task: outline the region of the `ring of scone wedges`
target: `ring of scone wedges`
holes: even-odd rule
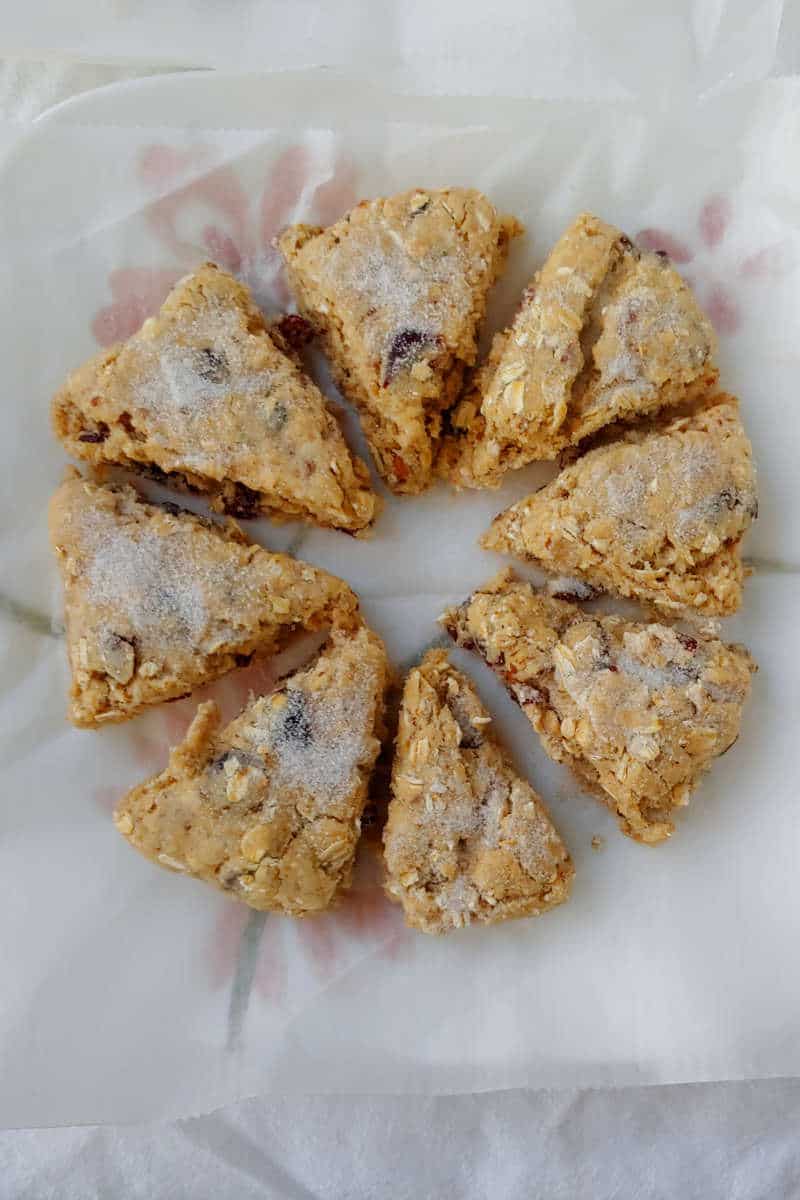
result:
[[[124,796],[113,816],[118,829],[140,853],[166,868],[214,885],[253,908],[303,917],[329,909],[349,886],[372,780],[382,780],[384,888],[411,926],[430,934],[541,913],[569,898],[573,864],[539,794],[513,767],[470,680],[436,647],[407,675],[393,722],[384,714],[391,675],[382,641],[365,624],[350,586],[325,571],[252,543],[233,518],[297,519],[357,536],[368,535],[380,509],[366,465],[351,452],[327,400],[303,368],[299,346],[316,336],[343,396],[356,408],[377,471],[394,494],[419,494],[438,478],[457,488],[496,488],[507,473],[537,460],[559,460],[554,480],[497,516],[480,543],[551,573],[542,589],[504,570],[438,619],[455,642],[485,659],[520,705],[547,751],[616,814],[623,834],[651,845],[668,838],[700,775],[736,741],[755,663],[744,647],[720,641],[716,619],[737,611],[743,594],[742,538],[757,513],[754,464],[735,397],[717,390],[715,335],[691,291],[663,253],[639,248],[620,230],[585,212],[567,228],[522,296],[516,315],[479,365],[477,347],[488,296],[522,227],[474,189],[411,190],[360,204],[330,228],[293,225],[277,239],[298,311],[269,326],[245,286],[210,262],[183,279],[137,333],[74,370],[52,402],[54,432],[85,472],[72,468],[50,504],[50,537],[63,576],[72,722],[93,730],[181,696],[255,658],[277,654],[301,631],[316,633],[313,655],[224,725],[214,702],[204,702],[162,771]],[[149,502],[108,468],[121,467],[205,497],[216,517],[202,518],[172,503]],[[636,620],[585,606],[601,592],[639,602],[650,619]]]

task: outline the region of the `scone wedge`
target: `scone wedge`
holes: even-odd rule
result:
[[[504,681],[540,736],[547,754],[566,765],[617,814],[622,831],[641,842],[658,843],[673,833],[675,811],[686,804],[702,773],[736,741],[755,663],[745,648],[699,632],[689,635],[670,626],[591,614],[578,606],[544,595],[506,570],[442,618],[444,626],[460,645],[477,650]]]
[[[402,904],[408,925],[429,933],[443,933],[475,922],[488,923],[539,914],[567,899],[574,872],[570,857],[536,791],[517,774],[491,729],[491,719],[468,678],[449,663],[445,652],[432,649],[405,680],[392,780],[392,797],[383,836],[388,896]]]
[[[97,355],[74,372],[53,400],[52,416],[55,432],[69,453],[94,465],[115,464],[146,472],[181,488],[205,493],[218,511],[240,517],[298,518],[355,534],[367,529],[377,512],[366,466],[350,454],[341,430],[319,390],[270,334],[246,286],[209,262],[177,284],[159,311],[131,339]]]
[[[478,328],[483,317],[490,288],[504,266],[509,240],[522,229],[513,217],[499,215],[487,198],[475,190],[455,188],[439,190],[418,189],[361,203],[329,229],[300,225],[287,228],[278,240],[300,310],[321,335],[335,377],[343,394],[358,407],[369,446],[384,480],[395,492],[418,493],[428,485],[445,411],[453,406],[460,390],[464,369],[475,362]]]
[[[639,249],[620,230],[585,212],[563,234],[526,292],[513,324],[495,338],[488,360],[474,376],[470,389],[452,415],[453,434],[442,448],[439,470],[458,487],[497,487],[505,472],[538,460],[551,459],[614,421],[638,418],[702,395],[717,379],[715,334],[688,286],[662,254]]]
[[[143,502],[132,487],[96,484],[74,473],[56,492],[50,504],[50,536],[63,579],[67,650],[72,676],[69,717],[78,726],[90,727],[128,719],[149,705],[176,698],[248,661],[253,654],[274,654],[297,629],[320,630],[331,624],[337,615],[356,612],[358,600],[343,581],[305,563],[252,545],[232,521],[223,527],[176,508]]]
[[[737,401],[722,393],[696,406],[690,414],[656,419],[648,425],[622,432],[619,439],[589,451],[565,469],[548,485],[502,512],[481,540],[481,546],[532,562],[558,575],[578,578],[596,588],[652,604],[669,613],[689,611],[709,616],[726,616],[736,611],[741,603],[743,576],[741,541],[757,512],[756,479],[750,444],[741,423]]]
[[[329,908],[350,881],[369,779],[380,745],[387,662],[381,641],[363,625],[336,627],[312,663],[285,679],[272,694],[252,699],[239,716],[222,730],[216,704],[202,703],[184,741],[172,751],[166,770],[130,792],[117,807],[114,820],[119,831],[145,856],[165,868],[208,882],[253,908],[302,917]]]

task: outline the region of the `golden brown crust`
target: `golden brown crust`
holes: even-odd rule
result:
[[[501,513],[481,540],[482,547],[521,557],[560,575],[579,578],[597,588],[650,603],[667,612],[689,611],[710,616],[730,615],[740,606],[743,576],[741,541],[758,509],[751,446],[742,427],[735,398],[720,394],[685,415],[664,417],[636,429],[619,430],[620,439],[591,450],[566,468],[548,485]]]
[[[378,511],[365,464],[351,456],[338,425],[319,390],[300,369],[295,356],[284,353],[269,334],[248,290],[230,275],[208,263],[178,283],[160,310],[129,340],[100,353],[73,372],[54,399],[52,413],[54,431],[70,454],[94,464],[112,463],[167,477],[175,485],[207,494],[216,510],[235,516],[269,515],[278,519],[298,518],[358,534],[369,526]]]
[[[736,741],[755,663],[745,648],[699,632],[689,636],[666,625],[593,615],[575,605],[543,595],[506,570],[457,608],[447,610],[441,621],[459,644],[476,649],[503,679],[541,737],[545,749],[554,760],[568,764],[618,815],[622,831],[643,842],[658,842],[672,834],[674,809],[685,805],[701,774]]]
[[[438,469],[458,487],[498,487],[504,473],[535,460],[555,458],[563,448],[574,445],[611,422],[644,416],[703,394],[717,379],[714,333],[685,282],[660,254],[639,250],[621,231],[584,212],[564,233],[527,291],[512,326],[496,337],[488,361],[475,377],[470,390],[453,414],[454,435],[443,447]]]
[[[488,292],[504,266],[509,240],[522,229],[513,218],[499,215],[489,201],[476,190],[418,190],[362,203],[327,230],[301,225],[288,228],[278,240],[301,311],[320,333],[340,390],[359,408],[365,433],[381,475],[395,492],[417,493],[429,485],[444,412],[455,404],[465,367],[475,362],[477,330],[484,314]]]
[[[203,703],[183,743],[172,752],[167,769],[128,793],[115,812],[116,827],[143,855],[160,865],[208,882],[253,908],[303,917],[329,908],[350,881],[370,774],[379,750],[383,702],[388,670],[383,644],[363,625],[355,629],[337,628],[311,664],[290,676],[270,695],[251,700],[239,717],[220,731],[217,706]]]
[[[64,583],[67,649],[72,675],[69,716],[76,725],[87,727],[128,719],[148,705],[175,698],[247,661],[252,654],[274,654],[296,629],[316,630],[357,611],[357,599],[344,582],[315,567],[251,544],[232,522],[224,527],[175,508],[144,503],[132,488],[93,484],[74,473],[56,492],[50,504],[50,534]]]

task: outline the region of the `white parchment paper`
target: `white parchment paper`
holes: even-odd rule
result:
[[[792,510],[798,498],[796,399],[800,195],[797,84],[774,81],[666,110],[642,105],[398,99],[341,81],[289,75],[275,80],[209,77],[147,85],[70,110],[36,129],[5,161],[0,199],[5,386],[0,485],[3,805],[0,850],[0,957],[5,967],[0,1012],[0,1122],[15,1124],[129,1120],[205,1110],[239,1096],[266,1091],[465,1091],[520,1085],[615,1084],[800,1072],[800,972],[794,960],[800,901],[794,736],[799,710],[795,613],[800,543]],[[287,220],[332,220],[357,197],[425,183],[478,185],[529,227],[494,298],[489,326],[507,321],[520,291],[564,225],[584,206],[669,247],[721,334],[723,384],[740,395],[761,470],[762,516],[748,548],[758,568],[728,635],[747,641],[762,665],[741,739],[703,785],[672,842],[654,851],[622,839],[609,816],[543,755],[524,718],[475,660],[468,663],[516,757],[549,804],[577,863],[576,889],[569,904],[542,919],[435,941],[404,931],[396,911],[382,900],[377,869],[366,857],[351,901],[337,913],[300,924],[258,915],[142,861],[114,832],[109,811],[123,789],[161,767],[194,710],[188,700],[102,733],[78,733],[64,723],[66,680],[55,571],[46,547],[45,509],[64,462],[48,431],[47,400],[67,370],[100,344],[131,332],[178,276],[209,255],[241,273],[270,311],[288,300],[269,239]],[[437,633],[435,615],[493,572],[499,561],[474,547],[490,516],[543,477],[534,467],[511,478],[502,492],[459,497],[440,488],[419,500],[390,501],[370,543],[292,526],[253,526],[255,537],[341,573],[354,585],[398,668],[409,664]],[[232,677],[217,689],[232,707],[247,686]]]
[[[629,0],[505,0],[494,4],[479,0],[296,0],[230,0],[222,5],[203,0],[86,0],[67,5],[60,0],[28,0],[1,15],[5,54],[45,56],[54,52],[77,59],[177,67],[200,66],[257,71],[315,67],[346,69],[351,78],[375,81],[408,93],[565,98],[671,97],[684,88],[691,95],[714,92],[766,77],[773,69],[792,5],[779,0]]]

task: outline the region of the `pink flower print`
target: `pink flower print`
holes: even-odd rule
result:
[[[228,265],[233,269],[233,257],[238,253],[239,261],[252,255],[253,249],[248,223],[249,200],[242,183],[233,167],[226,165],[203,170],[208,154],[203,146],[179,153],[169,146],[154,145],[144,149],[139,162],[139,174],[142,182],[154,189],[170,188],[147,207],[145,214],[147,222],[157,237],[178,260],[188,268],[197,264],[198,240],[195,236],[180,236],[179,222],[198,210],[208,210],[227,225],[229,235],[226,240],[213,226],[204,226],[199,239],[207,250],[227,247]],[[194,169],[195,173],[184,182],[180,181]]]
[[[698,220],[698,226],[702,241],[707,247],[712,248],[719,244],[724,237],[732,217],[732,205],[726,196],[716,195],[709,198],[702,206]]]
[[[389,952],[393,953],[401,940],[408,936],[408,928],[404,925],[400,907],[389,901],[380,885],[375,884],[351,892],[339,915],[339,924],[356,935],[361,936],[369,934],[385,939]]]
[[[691,261],[693,254],[690,247],[678,238],[666,231],[659,228],[646,228],[639,231],[636,237],[636,242],[641,248],[666,253],[675,264],[683,264]]]
[[[181,276],[182,271],[170,269],[122,268],[111,272],[108,279],[113,303],[96,312],[91,325],[92,332],[99,346],[107,347],[134,334],[146,318],[156,312],[173,286]]]
[[[259,224],[261,244],[264,249],[271,248],[273,240],[286,222],[287,216],[302,193],[309,167],[309,156],[305,147],[293,146],[284,151],[278,159],[273,172],[274,181],[270,187],[265,187],[260,204],[260,220]]]
[[[744,258],[739,265],[739,275],[744,279],[760,280],[761,279],[776,278],[789,273],[794,268],[794,260],[790,249],[785,243],[774,243]]]
[[[318,984],[325,985],[347,970],[367,952],[383,958],[394,958],[410,938],[398,907],[389,902],[378,883],[372,881],[370,868],[364,869],[363,855],[357,867],[355,887],[341,897],[337,906],[329,911],[298,920],[271,913],[255,913],[240,905],[223,902],[223,907],[241,910],[238,916],[221,913],[214,926],[208,951],[209,977],[213,986],[218,987],[236,974],[239,981],[236,991],[241,992],[243,978],[261,1003],[282,1007],[290,1000],[287,939],[293,943],[291,954],[307,964]]]
[[[292,146],[282,153],[273,168],[271,184],[265,185],[260,207],[260,259],[254,264],[244,263],[243,274],[259,299],[266,305],[271,303],[285,309],[291,298],[286,282],[282,259],[274,244],[275,238],[289,221],[302,194],[313,165],[308,151],[304,147]],[[336,158],[332,177],[317,187],[311,202],[311,220],[323,224],[330,224],[355,202],[355,166],[348,157],[341,155]]]
[[[203,231],[203,241],[210,253],[212,260],[223,267],[231,273],[236,274],[241,269],[242,261],[240,252],[234,240],[214,226],[206,226]]]
[[[373,852],[361,853],[352,890],[344,894],[335,909],[300,921],[291,921],[278,914],[261,914],[222,897],[205,945],[209,984],[213,989],[230,985],[237,997],[235,1027],[242,1021],[250,993],[262,1003],[282,1007],[289,1002],[289,949],[286,938],[293,938],[292,953],[308,964],[313,976],[322,985],[335,978],[366,952],[393,959],[409,937],[399,908],[388,901],[382,889],[379,864]],[[144,779],[165,769],[172,748],[182,741],[201,701],[213,698],[220,708],[223,724],[237,716],[252,695],[267,694],[282,673],[281,658],[257,659],[249,665],[197,690],[192,696],[158,707],[136,719],[125,732]],[[121,798],[122,789],[104,786],[95,790],[95,800],[105,812],[111,812]]]
[[[309,957],[315,974],[321,982],[326,982],[341,972],[350,960],[353,946],[369,946],[382,957],[393,958],[410,934],[404,923],[399,906],[390,902],[383,891],[380,866],[376,855],[364,849],[357,860],[353,889],[344,894],[335,908],[309,919],[298,926],[298,939]]]
[[[171,750],[182,741],[195,714],[199,699],[195,697],[180,700],[165,705],[163,711],[155,710],[141,717],[130,729],[130,741],[136,760],[142,765],[143,777],[161,772],[167,765]]]
[[[318,188],[314,200],[314,217],[321,225],[326,226],[335,222],[356,203],[356,175],[355,164],[348,158],[342,156],[337,160],[333,176]]]
[[[131,336],[146,318],[157,311],[173,284],[206,257],[243,279],[252,288],[258,302],[267,309],[286,306],[289,300],[281,258],[273,244],[276,235],[293,217],[315,167],[309,150],[297,145],[286,148],[269,169],[259,192],[252,198],[233,165],[209,166],[210,150],[202,145],[182,150],[162,143],[145,147],[137,162],[139,182],[157,195],[145,208],[145,222],[172,265],[157,268],[117,268],[108,276],[113,301],[94,316],[91,330],[101,347]],[[311,219],[328,225],[355,202],[355,166],[346,155],[337,157],[331,177],[317,187],[311,199]]]
[[[694,263],[700,255],[698,278],[693,279],[684,271],[688,281],[693,284],[699,300],[718,333],[722,336],[734,335],[741,328],[744,307],[737,294],[737,287],[742,281],[754,283],[769,280],[785,273],[794,267],[786,246],[775,244],[757,249],[743,257],[731,270],[729,263],[714,271],[714,258],[723,252],[727,235],[735,216],[734,206],[729,198],[723,195],[711,195],[701,204],[696,223],[699,245],[695,248],[687,241],[662,228],[648,227],[640,230],[636,237],[637,244],[647,249],[665,252],[675,264],[682,265]]]
[[[154,189],[173,183],[183,173],[206,157],[205,152],[201,149],[195,148],[184,150],[162,144],[153,144],[145,149],[140,158],[139,167],[139,175],[144,182]]]
[[[733,294],[719,283],[713,283],[707,292],[705,298],[705,310],[718,334],[725,335],[731,335],[737,332],[741,324],[741,310]]]
[[[300,941],[307,952],[316,974],[322,981],[326,981],[335,974],[337,962],[336,935],[335,927],[328,914],[323,913],[309,919],[307,923],[298,930]]]
[[[271,691],[282,673],[281,669],[277,664],[277,656],[268,658],[256,658],[246,667],[231,672],[220,679],[199,689],[191,698],[178,703],[191,704],[194,712],[198,703],[212,698],[219,706],[222,723],[225,724],[237,717],[252,696],[263,695]]]

